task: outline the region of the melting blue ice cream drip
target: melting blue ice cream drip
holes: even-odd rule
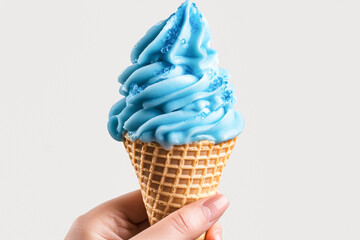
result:
[[[207,22],[194,3],[187,1],[179,7],[177,12],[173,14],[167,19],[152,27],[146,34],[135,46],[131,54],[132,65],[121,74],[118,79],[121,85],[120,92],[124,97],[111,108],[109,115],[108,130],[112,137],[121,142],[124,134],[129,134],[132,140],[140,139],[144,142],[157,142],[168,150],[173,145],[180,145],[203,140],[208,140],[219,143],[233,138],[243,132],[244,122],[242,115],[234,109],[235,99],[233,87],[229,82],[229,73],[218,66],[218,53],[210,47],[211,34]]]

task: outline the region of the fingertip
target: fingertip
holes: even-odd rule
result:
[[[147,239],[150,235],[154,239],[162,240],[163,239],[181,240],[188,239],[194,239],[199,237],[203,232],[209,231],[207,239],[220,240],[222,234],[221,225],[217,221],[225,211],[229,205],[229,201],[223,194],[215,194],[217,195],[196,201],[172,213],[144,231],[137,235],[134,239]]]
[[[221,194],[218,194],[214,196],[210,198],[209,198],[205,201],[204,201],[202,205],[204,213],[206,216],[210,224],[211,223],[217,221],[220,217],[225,211],[228,207],[229,205],[229,201],[225,196]]]
[[[222,238],[222,227],[220,223],[218,222],[217,222],[212,226],[211,226],[207,232],[206,237],[205,239],[208,240],[221,240]]]

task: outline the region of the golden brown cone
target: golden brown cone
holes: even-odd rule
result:
[[[132,141],[129,135],[124,134],[124,145],[128,153],[140,184],[141,190],[149,221],[151,226],[168,215],[184,206],[201,198],[204,198],[216,194],[223,169],[227,162],[236,142],[236,138],[217,144],[206,140],[184,145],[175,145],[170,150],[166,150],[157,143],[145,143],[140,140]],[[205,240],[205,234],[204,234],[196,240]]]

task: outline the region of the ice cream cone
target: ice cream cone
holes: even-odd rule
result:
[[[154,224],[171,213],[190,203],[202,198],[216,194],[223,169],[227,162],[236,142],[236,137],[230,140],[217,144],[206,140],[195,143],[173,146],[170,150],[166,150],[157,143],[145,143],[140,140],[132,141],[129,135],[124,134],[124,145],[128,153],[140,184],[143,199],[150,224]],[[205,239],[204,233],[198,240]]]

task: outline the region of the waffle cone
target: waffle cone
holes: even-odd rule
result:
[[[132,141],[129,135],[124,134],[124,145],[128,153],[140,184],[143,199],[150,224],[154,224],[173,212],[188,204],[200,199],[216,194],[223,169],[227,162],[236,142],[236,138],[217,144],[206,140],[184,145],[175,145],[170,150],[166,150],[157,143],[145,143],[140,140]],[[196,240],[201,240],[205,239],[205,232],[201,237]]]

